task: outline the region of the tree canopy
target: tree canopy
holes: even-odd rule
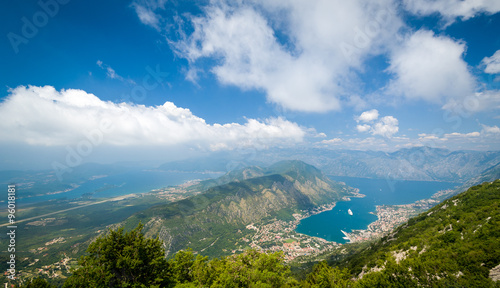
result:
[[[79,267],[74,272],[66,281],[64,287],[165,287],[170,285],[172,281],[168,262],[165,258],[165,254],[160,240],[146,238],[141,232],[143,225],[139,223],[139,226],[132,231],[124,233],[123,228],[115,230],[110,230],[107,235],[97,238],[94,242],[90,244],[87,250],[88,255],[82,257],[79,261]]]

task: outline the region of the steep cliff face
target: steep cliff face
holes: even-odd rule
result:
[[[184,248],[191,247],[196,250],[206,249],[213,246],[215,242],[228,244],[231,240],[240,237],[249,232],[245,228],[248,224],[257,223],[273,218],[292,220],[293,213],[336,201],[353,192],[350,188],[332,181],[326,177],[317,169],[300,161],[283,161],[266,169],[255,167],[232,172],[222,177],[225,183],[230,179],[235,181],[213,187],[201,194],[170,204],[153,207],[140,213],[135,214],[126,221],[126,225],[132,226],[139,222],[145,223],[146,235],[151,236],[158,235],[165,243],[168,252],[172,253]],[[260,175],[253,178],[247,178],[248,175]],[[216,251],[212,255],[218,255]]]

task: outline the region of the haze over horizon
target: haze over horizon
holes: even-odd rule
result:
[[[433,1],[287,1],[177,1],[173,0],[91,1],[42,0],[28,3],[11,1],[0,4],[1,54],[0,85],[0,169],[51,167],[54,161],[66,164],[68,155],[75,152],[84,162],[155,161],[163,162],[216,152],[278,148],[314,148],[394,151],[404,148],[425,146],[455,150],[500,151],[500,1],[443,0]]]

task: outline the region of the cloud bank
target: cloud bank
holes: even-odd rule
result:
[[[448,25],[455,21],[456,18],[460,18],[463,20],[467,20],[479,14],[484,13],[493,14],[500,11],[500,2],[495,0],[418,0],[404,0],[403,2],[405,9],[414,14],[421,16],[427,16],[438,12],[444,19]]]
[[[283,145],[302,141],[306,133],[304,129],[295,123],[279,118],[269,118],[261,121],[247,118],[246,123],[208,124],[203,119],[192,114],[190,110],[178,107],[173,102],[166,102],[160,106],[151,107],[140,105],[103,101],[94,95],[81,90],[71,89],[58,91],[53,87],[20,86],[10,90],[10,94],[0,105],[0,127],[1,141],[5,143],[26,143],[32,145],[47,146],[70,145],[86,139],[108,146],[166,146],[185,145],[198,148],[216,150],[243,147],[266,147],[270,145]]]

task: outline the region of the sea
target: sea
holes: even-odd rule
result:
[[[349,232],[360,229],[367,229],[368,225],[377,220],[377,217],[369,212],[376,212],[376,205],[394,205],[409,204],[419,200],[429,198],[435,193],[441,190],[452,189],[460,185],[460,183],[441,182],[431,181],[414,181],[383,179],[374,179],[330,176],[331,179],[338,182],[344,182],[351,187],[358,188],[360,193],[366,195],[364,198],[351,198],[351,201],[343,201],[337,202],[336,206],[331,210],[320,213],[301,220],[296,229],[296,232],[325,239],[339,243],[345,243],[348,241],[343,239],[344,235],[341,231]],[[352,216],[348,214],[348,208],[353,212]]]
[[[170,171],[152,170],[136,170],[128,172],[117,174],[86,181],[78,187],[69,191],[60,193],[24,198],[18,200],[18,205],[29,205],[45,201],[59,199],[75,199],[83,197],[87,195],[93,198],[108,198],[121,196],[130,194],[150,192],[151,190],[174,186],[182,184],[190,180],[203,180],[220,176],[224,173],[209,173],[175,172]]]

